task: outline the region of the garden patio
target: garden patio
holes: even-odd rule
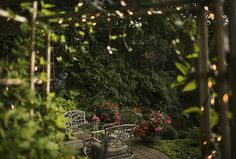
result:
[[[236,159],[236,65],[236,48],[234,43],[236,36],[236,0],[78,0],[0,0],[0,7],[0,158],[9,159],[31,159],[46,158],[50,159],[105,158],[166,159]]]

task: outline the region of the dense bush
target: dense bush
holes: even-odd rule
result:
[[[183,130],[179,130],[178,133],[178,138],[181,139],[186,139],[187,138],[188,132]]]
[[[176,104],[178,104],[177,95],[175,90],[170,88],[170,83],[171,79],[168,73],[158,72],[158,73],[150,69],[140,70],[136,70],[130,67],[123,59],[114,57],[101,53],[100,55],[93,56],[89,54],[82,54],[78,55],[72,65],[64,69],[65,80],[65,85],[64,89],[72,90],[76,90],[79,94],[76,98],[79,107],[85,109],[90,108],[103,102],[108,101],[119,104],[122,107],[133,106],[137,103],[145,107],[151,107],[157,110],[176,110]]]
[[[165,125],[165,132],[162,133],[161,136],[162,139],[166,139],[170,140],[177,139],[178,138],[178,134],[177,130],[170,125]]]
[[[107,102],[103,104],[96,107],[95,112],[96,116],[98,117],[101,122],[110,123],[119,122],[120,120],[119,106],[117,104],[113,103],[112,103]]]

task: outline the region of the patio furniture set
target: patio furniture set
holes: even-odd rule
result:
[[[134,135],[134,130],[138,119],[138,115],[134,111],[130,110],[121,110],[121,118],[120,122],[116,123],[101,123],[98,125],[94,126],[94,123],[91,123],[86,120],[86,116],[84,111],[78,110],[72,110],[65,113],[64,117],[68,120],[65,122],[66,128],[65,134],[67,139],[66,138],[65,144],[70,148],[76,150],[82,150],[83,154],[92,158],[99,159],[127,158],[131,158],[135,156],[131,149],[131,145]],[[73,136],[75,139],[69,141],[69,136]]]

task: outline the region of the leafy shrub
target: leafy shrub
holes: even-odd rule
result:
[[[190,139],[191,139],[193,145],[199,145],[201,140],[201,137],[199,128],[195,127],[193,128],[189,128],[187,131],[187,138]]]
[[[190,139],[186,139],[182,140],[178,139],[176,140],[162,140],[157,143],[159,144],[155,144],[149,145],[152,147],[159,150],[164,153],[168,155],[170,157],[174,159],[200,159],[201,157],[201,153],[199,145],[192,145],[192,143]]]
[[[151,111],[151,112],[147,114],[143,114],[143,119],[139,124],[135,131],[137,135],[141,136],[141,137],[150,135],[154,135],[154,136],[161,133],[165,131],[165,125],[171,124],[171,118],[165,114],[158,111],[159,112],[153,111]]]
[[[183,130],[179,130],[178,133],[178,138],[181,139],[186,139],[188,134],[187,132]]]
[[[164,128],[165,126],[165,131],[162,135],[161,133],[161,138],[164,139],[170,139],[171,140],[179,138],[178,137],[178,133],[175,128],[174,128],[170,125],[165,125]]]

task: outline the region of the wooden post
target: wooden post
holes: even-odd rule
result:
[[[216,22],[216,47],[218,63],[217,62],[218,66],[219,75],[217,83],[218,83],[218,94],[220,101],[219,105],[220,107],[220,115],[221,135],[222,139],[220,145],[222,158],[226,159],[230,159],[231,153],[230,155],[231,150],[230,141],[230,130],[229,121],[227,117],[228,111],[228,105],[227,101],[223,100],[223,96],[224,96],[227,90],[227,87],[225,78],[226,66],[225,67],[226,60],[225,51],[224,40],[225,36],[224,31],[223,8],[221,0],[216,0],[214,3],[214,7]]]
[[[52,33],[48,32],[47,39],[47,76],[46,91],[47,95],[51,94],[50,93],[50,87],[51,73],[51,34]]]
[[[229,18],[229,35],[230,53],[230,64],[229,62],[231,74],[230,75],[231,79],[232,93],[232,98],[229,100],[231,100],[230,107],[233,114],[233,118],[231,126],[231,136],[232,138],[231,143],[231,147],[232,159],[236,159],[236,82],[235,84],[236,78],[236,47],[235,43],[236,39],[235,33],[236,35],[236,9],[235,11],[236,5],[236,1],[234,0],[228,0]]]
[[[34,79],[35,79],[34,75],[35,71],[35,44],[36,30],[36,26],[37,10],[37,1],[34,1],[33,3],[32,18],[32,27],[31,42],[31,50],[30,65],[30,89],[33,90],[35,89],[35,83]]]
[[[208,86],[208,74],[209,70],[208,63],[209,59],[208,40],[208,28],[206,24],[206,20],[204,7],[201,3],[199,6],[198,19],[198,29],[199,35],[198,37],[200,50],[199,55],[199,87],[200,105],[202,113],[201,120],[201,131],[202,141],[201,139],[202,147],[202,154],[203,158],[208,155],[210,154],[211,131],[210,122],[210,100],[209,98],[210,94]]]

